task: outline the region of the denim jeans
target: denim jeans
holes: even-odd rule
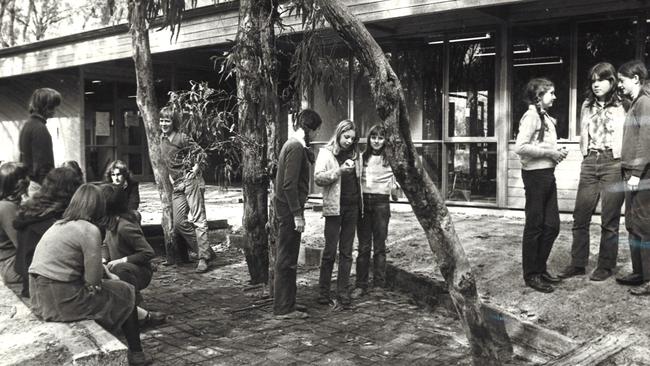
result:
[[[553,168],[534,170],[522,170],[522,179],[524,184],[526,201],[525,206],[525,225],[522,243],[522,262],[524,279],[529,279],[534,275],[543,273],[547,271],[546,264],[554,242],[559,233],[560,224],[558,207],[556,182]]]
[[[339,251],[339,260],[337,282],[337,297],[342,298],[349,299],[350,295],[349,282],[352,260],[352,254],[353,244],[359,213],[359,208],[357,204],[340,206],[340,216],[326,216],[324,233],[325,235],[325,248],[322,257],[319,280],[320,295],[329,298],[332,272],[338,245]]]
[[[610,150],[603,152],[598,152],[591,150],[581,163],[580,179],[575,204],[572,229],[573,237],[571,252],[572,258],[571,265],[575,267],[587,267],[590,246],[589,239],[589,227],[591,219],[599,199],[601,199],[601,230],[598,267],[611,270],[616,267],[619,239],[619,225],[621,209],[625,196],[624,192],[620,159],[614,159]]]
[[[211,259],[213,252],[209,245],[207,231],[207,223],[204,196],[205,188],[201,186],[199,177],[191,180],[186,180],[175,182],[172,197],[172,217],[175,234],[181,236],[187,243],[192,250],[198,253],[199,258],[207,260]]]
[[[374,250],[373,262],[373,280],[375,286],[384,287],[385,283],[386,253],[386,241],[390,216],[390,209],[389,196],[381,194],[363,194],[364,204],[363,215],[359,218],[357,228],[357,234],[359,245],[356,266],[356,287],[364,289],[368,289],[369,266],[371,250]]]
[[[626,191],[625,195],[626,211],[625,209],[626,228],[629,234],[630,257],[632,262],[633,272],[642,275],[644,281],[650,281],[650,184],[645,176],[639,185],[638,191]]]
[[[275,199],[276,212],[279,223],[277,248],[274,279],[274,298],[273,306],[274,314],[279,315],[290,313],[295,310],[296,294],[296,280],[297,266],[301,237],[301,233],[295,230],[295,226],[294,217],[288,205]]]

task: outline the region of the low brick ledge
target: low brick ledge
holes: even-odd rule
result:
[[[50,322],[45,322],[37,318],[25,303],[8,287],[0,281],[0,364],[5,365],[36,366],[41,365],[119,366],[128,365],[127,356],[127,347],[114,336],[100,326],[95,321],[89,320],[68,323]]]

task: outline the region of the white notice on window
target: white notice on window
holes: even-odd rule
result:
[[[110,112],[95,112],[95,136],[111,136],[110,125]]]

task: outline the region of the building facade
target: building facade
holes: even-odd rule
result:
[[[559,204],[562,211],[573,210],[582,157],[579,150],[579,110],[588,86],[587,71],[596,62],[607,61],[617,66],[631,59],[649,60],[646,50],[650,41],[650,4],[633,0],[576,0],[572,1],[472,0],[348,0],[349,9],[362,20],[386,53],[401,81],[407,99],[412,135],[424,167],[450,204],[522,209],[525,201],[518,157],[513,152],[519,119],[527,107],[521,100],[523,86],[532,77],[544,76],[554,81],[558,98],[550,114],[558,120],[559,143],[571,152],[556,170]],[[0,109],[0,159],[11,159],[17,153],[6,149],[14,145],[20,123],[26,118],[24,105],[30,91],[39,84],[64,90],[65,108],[49,127],[56,138],[56,160],[74,159],[81,161],[90,177],[100,171],[107,160],[117,158],[124,159],[143,180],[150,177],[143,130],[135,114],[133,66],[130,60],[131,42],[124,26],[0,51],[0,99],[10,101]],[[225,49],[237,33],[237,2],[191,11],[186,17],[177,42],[170,43],[168,31],[151,32],[151,43],[161,101],[168,90],[176,88],[191,79],[206,79],[213,76],[209,57]],[[352,118],[358,125],[362,137],[373,124],[379,122],[363,71],[332,32],[325,31],[337,69],[334,81],[310,91],[307,102],[323,116],[324,124],[317,139],[320,144],[326,142],[339,120]],[[298,25],[298,19],[287,19],[290,24]]]

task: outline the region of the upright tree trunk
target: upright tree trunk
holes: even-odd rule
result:
[[[424,230],[441,272],[447,283],[452,300],[461,319],[471,347],[474,365],[500,365],[498,348],[492,338],[482,312],[481,303],[477,293],[475,279],[442,197],[429,177],[423,170],[412,142],[407,110],[403,91],[400,82],[391,67],[382,50],[361,22],[349,12],[340,0],[318,0],[327,20],[347,44],[356,57],[369,73],[369,83],[378,114],[388,131],[387,147],[393,172],[410,202],[414,212]]]
[[[165,162],[160,150],[160,130],[158,126],[159,112],[154,85],[153,70],[146,17],[147,0],[129,0],[129,19],[130,27],[129,32],[132,38],[133,58],[135,65],[136,78],[137,84],[136,101],[143,120],[147,138],[149,156],[163,209],[161,223],[164,231],[165,247],[168,260],[177,260],[177,255],[172,234],[172,213],[171,206],[172,188]]]
[[[235,63],[238,87],[240,131],[244,138],[242,162],[243,161],[242,176],[244,205],[243,226],[249,246],[245,251],[249,271],[252,283],[267,283],[269,275],[268,233],[266,225],[269,220],[268,213],[268,201],[269,175],[267,126],[274,126],[277,120],[277,98],[276,87],[277,83],[276,60],[274,52],[274,20],[276,3],[266,0],[241,0],[240,5],[240,25],[236,44],[237,55]],[[275,129],[271,127],[269,132],[273,133]],[[270,144],[273,145],[274,133]]]

